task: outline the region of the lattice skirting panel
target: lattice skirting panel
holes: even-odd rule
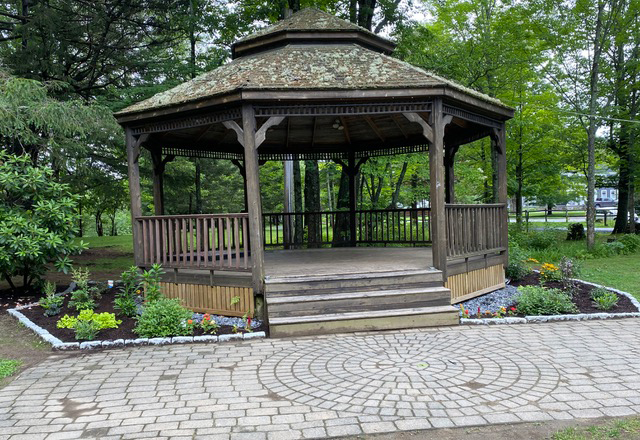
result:
[[[217,314],[242,317],[249,310],[248,316],[253,317],[255,309],[254,297],[252,288],[248,287],[215,286],[194,284],[163,282],[160,283],[162,293],[169,298],[178,298],[182,300],[182,305],[195,312]],[[232,305],[233,297],[239,297],[239,301]]]
[[[454,304],[505,287],[504,266],[500,264],[447,277],[445,287],[451,290],[451,303]]]

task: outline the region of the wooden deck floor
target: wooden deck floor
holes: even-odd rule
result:
[[[266,278],[323,275],[347,275],[383,272],[422,270],[433,269],[431,247],[391,248],[360,248],[333,248],[290,250],[273,250],[265,252],[265,274]],[[251,273],[222,270],[216,270],[213,279],[214,285],[238,286],[251,287]],[[178,270],[178,282],[209,284],[210,278],[209,270],[191,268]],[[175,281],[173,273],[169,271],[164,277],[165,281]]]
[[[366,273],[397,271],[424,270],[432,269],[432,252],[430,247],[390,248],[356,247],[358,248],[332,248],[293,250],[274,250],[265,252],[265,276],[270,277],[282,277],[302,275],[340,275]]]

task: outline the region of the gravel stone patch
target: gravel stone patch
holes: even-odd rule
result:
[[[497,312],[502,307],[510,303],[515,301],[515,299],[520,293],[515,286],[507,285],[505,288],[471,299],[455,305],[459,307],[460,304],[471,313],[475,314],[479,307],[482,312],[489,311],[493,313]]]

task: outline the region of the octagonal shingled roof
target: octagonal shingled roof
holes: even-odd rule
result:
[[[306,8],[294,14],[290,17],[236,41],[233,46],[236,47],[242,44],[261,39],[267,36],[283,32],[299,32],[318,31],[331,33],[352,32],[358,32],[369,36],[391,47],[396,46],[391,41],[387,40],[372,32],[349,21],[341,19],[331,14],[327,13],[315,8]]]
[[[266,47],[254,53],[241,56],[222,66],[175,87],[130,106],[115,114],[119,116],[149,111],[191,103],[243,90],[262,91],[297,90],[362,90],[416,88],[448,88],[456,90],[501,107],[507,107],[498,100],[445,79],[383,53],[347,39],[343,41],[335,41],[330,44],[322,41],[310,44],[289,40],[276,47]],[[306,9],[268,28],[239,41],[235,46],[242,42],[255,41],[284,29],[315,32],[362,32],[372,35],[382,41],[387,41],[351,23],[315,9]]]

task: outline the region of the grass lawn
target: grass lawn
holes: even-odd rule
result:
[[[88,245],[88,249],[84,251],[81,255],[73,257],[74,263],[81,266],[87,266],[91,272],[97,274],[104,273],[105,276],[113,276],[111,274],[119,274],[130,267],[134,264],[133,253],[133,241],[131,235],[123,235],[121,236],[83,237],[75,240],[82,241]]]
[[[77,238],[76,241],[82,241],[88,244],[89,249],[104,248],[111,248],[123,252],[133,253],[133,241],[131,235],[124,235],[118,236],[87,237]]]
[[[596,283],[619,289],[630,293],[640,300],[640,254],[635,254],[627,255],[621,255],[597,259],[585,260],[582,262],[583,268],[580,278]]]
[[[626,418],[608,421],[582,427],[573,427],[565,429],[554,434],[552,440],[594,440],[617,439],[636,439],[640,438],[640,418],[634,417],[632,418]]]

